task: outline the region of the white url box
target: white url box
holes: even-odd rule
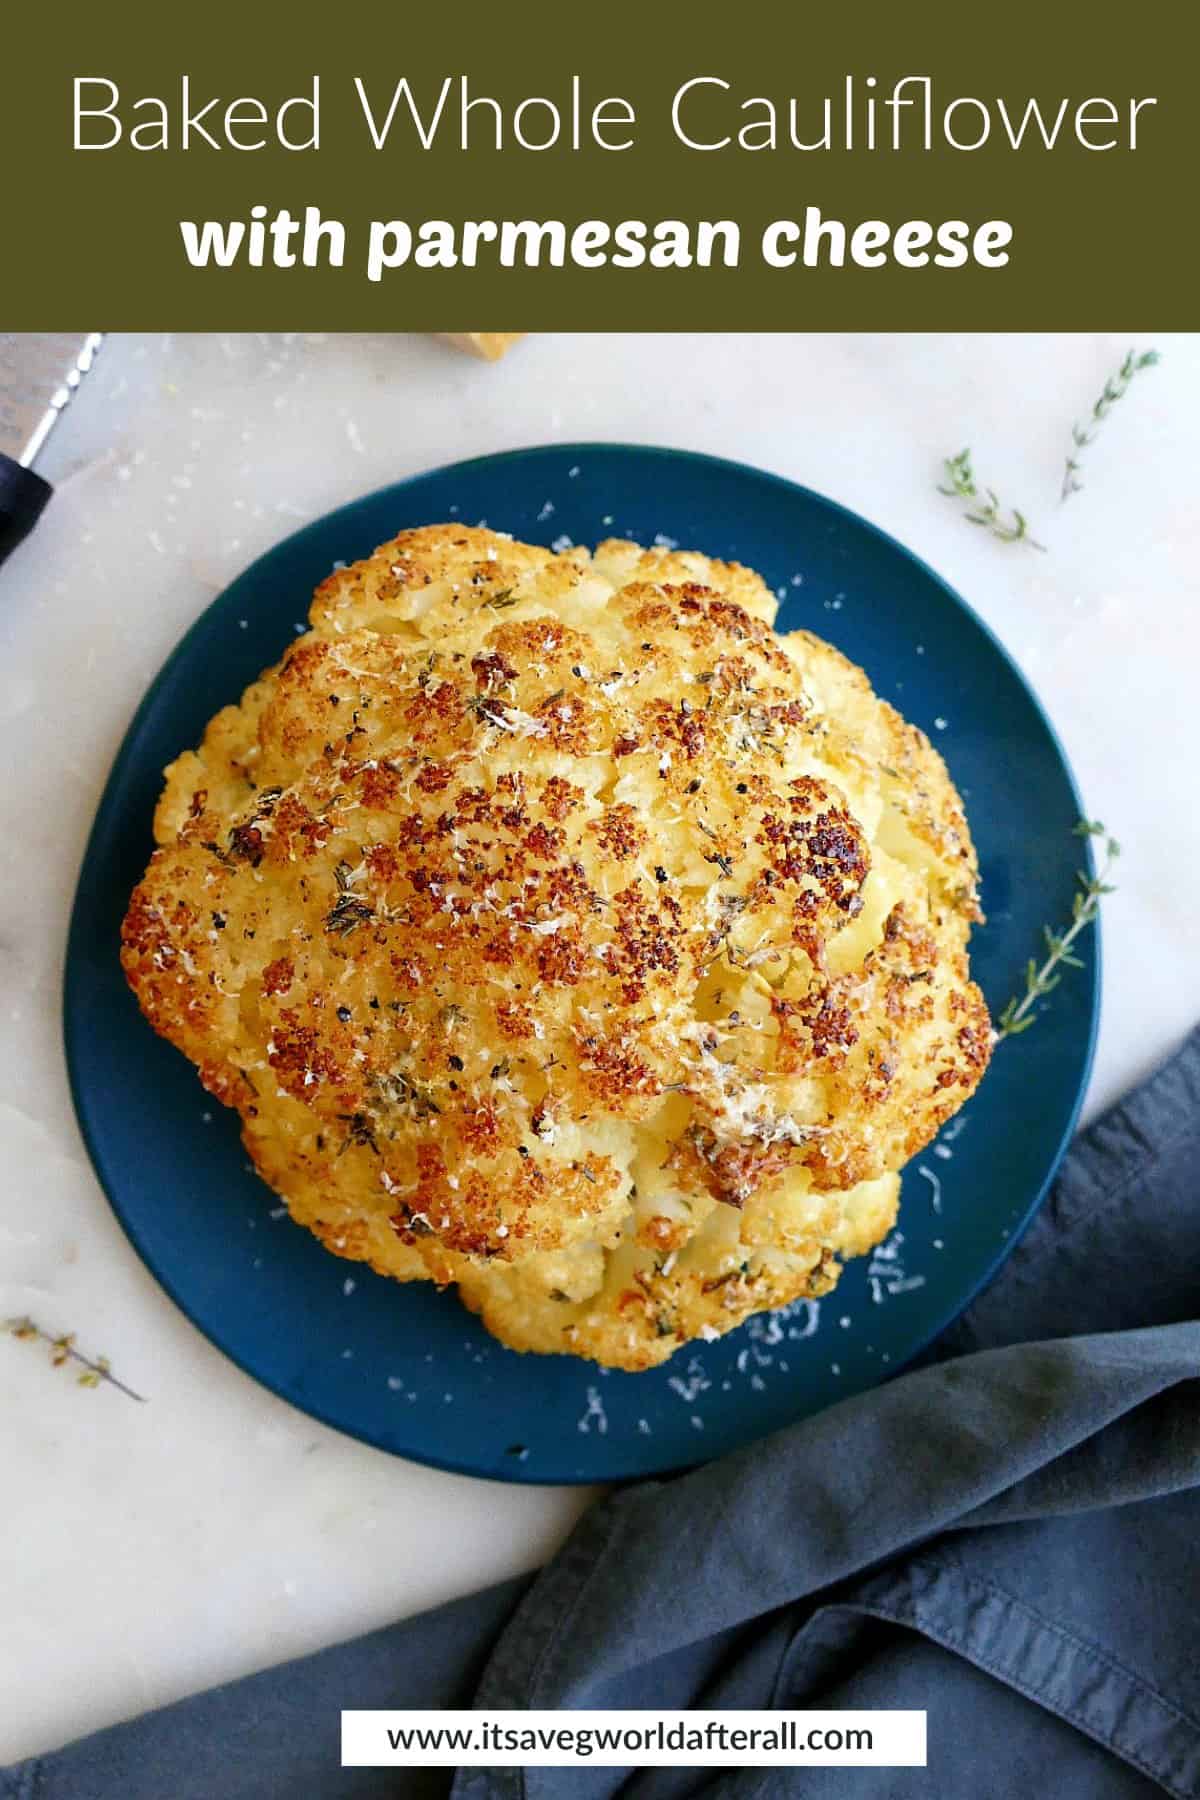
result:
[[[617,1767],[712,1766],[926,1766],[926,1713],[922,1711],[652,1711],[648,1710],[476,1711],[349,1710],[342,1713],[342,1767],[579,1766]]]

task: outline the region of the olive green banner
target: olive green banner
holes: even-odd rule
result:
[[[1195,326],[1193,10],[1177,0],[1079,6],[1020,0],[989,10],[946,4],[643,4],[375,5],[120,5],[100,12],[70,2],[9,18],[0,72],[0,135],[6,172],[0,328],[70,328],[83,319],[117,328],[724,329],[1082,329],[1120,327],[1151,315],[1160,330]]]

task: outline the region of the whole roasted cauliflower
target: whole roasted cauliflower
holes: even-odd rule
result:
[[[329,1249],[399,1279],[452,1284],[504,1344],[641,1370],[760,1311],[830,1290],[843,1257],[867,1252],[894,1223],[901,1167],[976,1088],[988,1061],[992,1031],[965,954],[976,903],[976,860],[958,796],[929,740],[874,695],[863,673],[814,635],[773,633],[774,600],[758,576],[738,565],[616,541],[556,552],[450,524],[409,531],[317,588],[306,633],[170,767],[154,825],[158,847],[124,921],[123,967],[150,1023],[195,1062],[207,1090],[240,1113],[246,1147],[262,1177]]]

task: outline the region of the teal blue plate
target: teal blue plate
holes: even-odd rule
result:
[[[310,524],[254,562],[198,619],[155,680],[129,730],[106,788],[83,864],[70,932],[65,978],[65,1033],[71,1081],[84,1139],[118,1218],[145,1262],[193,1323],[247,1372],[305,1412],[388,1451],[451,1470],[527,1482],[603,1482],[655,1474],[718,1455],[887,1378],[931,1341],[994,1273],[1040,1202],[1076,1121],[1093,1051],[1099,1000],[1098,942],[1090,932],[1082,950],[1088,966],[1062,983],[1033,1031],[1002,1045],[977,1096],[905,1174],[900,1227],[874,1256],[852,1263],[829,1299],[760,1318],[720,1341],[684,1350],[660,1371],[610,1375],[570,1358],[520,1357],[498,1346],[449,1293],[393,1284],[330,1256],[288,1220],[245,1162],[235,1117],[207,1100],[191,1067],[144,1023],[118,968],[119,922],[151,849],[151,818],[164,767],[270,661],[305,617],[308,594],[337,561],[360,557],[401,528],[451,518],[486,523],[532,541],[665,538],[755,566],[780,593],[782,628],[811,627],[865,667],[877,690],[933,736],[964,796],[981,858],[987,927],[976,934],[972,966],[995,1013],[1017,985],[1047,921],[1068,919],[1080,855],[1078,795],[1055,732],[1013,663],[979,618],[923,563],[869,523],[815,493],[743,465],[664,449],[583,444],[537,448],[466,462],[396,484]]]

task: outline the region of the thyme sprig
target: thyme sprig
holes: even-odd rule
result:
[[[1080,870],[1072,908],[1072,921],[1069,927],[1057,933],[1048,926],[1044,928],[1047,955],[1040,965],[1033,957],[1028,961],[1024,996],[1010,998],[1000,1017],[995,1034],[996,1041],[1020,1034],[1036,1021],[1035,1004],[1058,985],[1063,969],[1085,967],[1072,948],[1082,931],[1097,918],[1102,897],[1116,891],[1109,878],[1120,853],[1120,846],[1100,821],[1083,820],[1074,828],[1078,836],[1105,839],[1104,862],[1095,878]]]
[[[973,470],[970,449],[966,448],[954,456],[943,460],[946,482],[939,485],[939,492],[949,498],[973,503],[964,515],[968,523],[987,530],[990,535],[1005,543],[1023,542],[1031,548],[1044,551],[1046,547],[1032,536],[1026,515],[1016,508],[1002,508],[994,489],[979,486]]]
[[[81,1387],[94,1388],[106,1383],[116,1388],[134,1401],[145,1403],[146,1397],[136,1392],[113,1374],[108,1359],[102,1356],[90,1358],[76,1347],[74,1334],[54,1334],[45,1330],[28,1316],[5,1320],[3,1330],[16,1339],[25,1341],[36,1340],[50,1346],[52,1364],[58,1367],[70,1362],[80,1366],[82,1371],[76,1379]]]
[[[1138,374],[1157,365],[1161,360],[1161,354],[1154,349],[1139,353],[1131,348],[1117,371],[1108,378],[1085,424],[1076,423],[1072,430],[1072,450],[1066,460],[1060,498],[1064,502],[1084,487],[1080,475],[1082,464],[1079,453],[1093,443],[1112,408],[1123,397]]]

